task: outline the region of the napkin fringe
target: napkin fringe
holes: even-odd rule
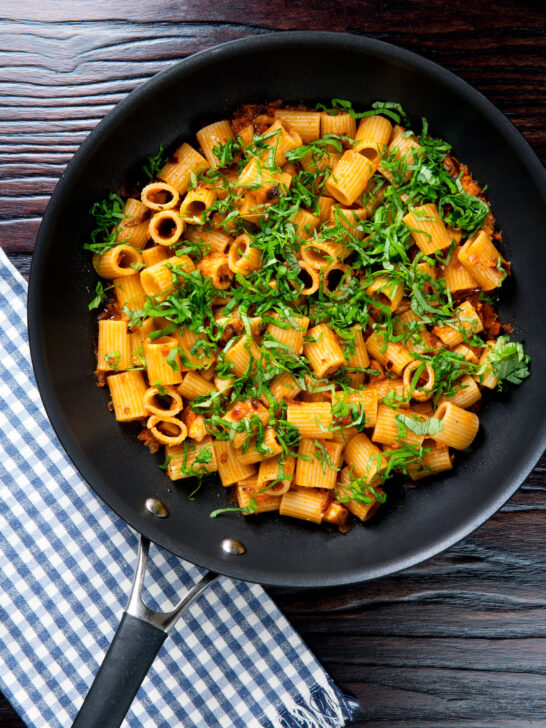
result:
[[[308,693],[307,699],[303,702],[303,697],[291,698],[278,712],[277,719],[272,722],[264,723],[264,728],[343,728],[352,717],[359,705],[356,700],[345,695],[329,678],[326,684],[314,686]]]

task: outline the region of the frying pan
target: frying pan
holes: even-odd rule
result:
[[[39,232],[31,270],[28,302],[29,334],[34,369],[44,405],[59,438],[79,471],[101,498],[144,537],[130,606],[75,725],[81,728],[118,726],[168,629],[193,594],[170,616],[154,615],[141,604],[138,592],[150,540],[214,573],[272,585],[311,587],[343,584],[381,577],[419,562],[454,544],[491,516],[521,484],[545,448],[546,389],[540,375],[545,370],[544,322],[546,251],[545,172],[531,149],[510,122],[483,96],[449,72],[414,54],[378,41],[340,34],[288,32],[243,39],[202,52],[168,69],[132,92],[96,127],[70,162],[52,197]],[[106,407],[107,394],[97,388],[93,378],[95,315],[87,310],[96,279],[88,253],[81,250],[90,233],[89,209],[94,201],[136,178],[146,157],[192,137],[201,126],[229,115],[239,104],[281,98],[289,102],[327,102],[333,97],[350,98],[358,109],[376,100],[400,101],[418,128],[421,116],[428,117],[432,133],[447,139],[480,182],[488,184],[488,196],[504,236],[504,251],[513,264],[514,275],[503,288],[501,319],[512,323],[532,358],[532,376],[519,387],[487,401],[480,414],[481,432],[468,452],[458,456],[454,471],[409,490],[403,480],[393,483],[387,503],[373,520],[343,535],[275,515],[248,519],[232,514],[210,521],[209,512],[228,503],[225,491],[215,482],[204,488],[193,502],[186,499],[192,485],[171,486],[148,451],[137,441],[131,427],[118,424]],[[168,512],[168,518],[159,518],[145,504],[156,498],[155,513]]]

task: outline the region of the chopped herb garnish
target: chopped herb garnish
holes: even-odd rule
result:
[[[495,376],[502,380],[515,384],[521,384],[524,379],[528,377],[530,373],[529,368],[530,357],[524,351],[521,343],[510,341],[509,337],[505,336],[499,336],[494,347],[487,357],[487,362],[478,369],[478,375],[481,376],[490,365]]]
[[[94,219],[95,226],[90,235],[92,243],[84,244],[83,248],[89,250],[95,253],[102,254],[117,244],[118,226],[125,216],[124,213],[125,204],[121,196],[116,193],[110,193],[103,201],[95,203],[90,210],[90,214]]]
[[[105,287],[101,281],[96,283],[95,292],[95,296],[89,304],[88,306],[89,310],[93,310],[100,307],[99,306],[103,303],[108,300],[107,291],[112,289],[114,287],[111,285]]]
[[[159,464],[159,468],[166,471],[168,468],[169,463],[172,461],[173,457],[174,456],[169,455],[167,456],[166,456],[165,460],[160,466]]]
[[[419,436],[432,437],[444,429],[443,422],[435,417],[430,417],[426,419],[421,419],[417,416],[410,417],[406,415],[400,414],[395,417],[398,426],[400,437],[406,437],[406,428],[410,430]]]
[[[167,156],[163,147],[164,146],[160,146],[158,151],[156,154],[149,157],[143,167],[143,171],[150,180],[157,178],[161,170],[164,166],[167,160]]]
[[[120,355],[120,351],[113,351],[105,354],[104,358],[108,364],[112,367],[113,370],[117,372],[119,368]]]
[[[217,509],[210,513],[210,518],[213,519],[217,517],[222,514],[230,512],[241,512],[246,514],[250,514],[254,513],[257,507],[257,502],[254,496],[251,496],[250,500],[248,505],[243,507],[228,507]]]
[[[315,456],[321,466],[322,471],[325,475],[327,467],[332,470],[339,471],[340,468],[334,465],[331,460],[330,456],[324,445],[318,440],[314,438],[315,452]]]
[[[334,97],[329,106],[316,106],[331,116],[331,128],[340,131],[302,144],[289,117],[275,112],[279,104],[246,106],[232,123],[233,137],[213,147],[216,163],[188,170],[187,188],[209,196],[206,212],[196,200],[180,238],[166,250],[166,260],[151,283],[139,253],[128,257],[121,248],[118,259],[135,288],[134,300],[118,306],[123,293],[122,280],[100,319],[113,320],[125,336],[123,362],[119,351],[109,352],[99,369],[134,372],[136,390],[153,386],[171,405],[179,424],[166,418],[161,428],[164,434],[189,432],[183,443],[167,446],[168,456],[162,466],[175,481],[180,476],[193,478],[189,500],[194,499],[215,464],[218,441],[233,455],[252,464],[251,474],[276,455],[274,477],[253,481],[248,505],[216,509],[210,518],[229,512],[250,513],[277,507],[284,502],[274,486],[292,480],[292,458],[310,459],[339,482],[330,492],[308,488],[326,522],[348,514],[330,504],[347,503],[347,508],[366,519],[386,497],[381,487],[395,472],[416,479],[424,474],[429,438],[440,437],[445,424],[432,414],[440,402],[467,393],[476,400],[490,375],[517,385],[529,375],[529,359],[521,344],[497,333],[500,325],[491,309],[497,302],[499,289],[483,292],[472,280],[459,289],[455,251],[478,233],[500,242],[489,203],[465,166],[453,158],[450,143],[434,137],[425,118],[414,131],[403,108],[396,102],[379,101],[356,111],[349,100]],[[153,243],[140,240],[141,225],[153,211],[132,220],[125,217],[126,199],[113,192],[93,206],[94,229],[85,247],[100,256],[119,244],[149,249]],[[377,158],[356,191],[341,192],[338,160],[360,159],[354,128],[367,129],[369,117],[380,115],[385,141],[371,151]],[[376,445],[375,403],[395,409],[392,445]],[[354,474],[344,455],[349,439],[367,436],[373,448]],[[165,387],[144,349],[166,336],[163,361],[172,372]],[[157,179],[168,158],[162,148],[145,163],[144,172],[149,180]],[[511,268],[497,248],[488,265],[503,280]],[[95,310],[108,300],[111,284],[98,283],[89,310]],[[93,263],[116,279],[116,255]],[[298,421],[297,407],[313,403],[306,423]],[[99,371],[99,385],[112,373]],[[138,298],[138,311],[128,307]],[[132,351],[127,364],[126,343]]]
[[[462,191],[452,194],[447,194],[439,199],[438,207],[445,223],[450,226],[468,235],[470,235],[481,227],[483,222],[489,213],[489,205],[478,197],[461,190]]]

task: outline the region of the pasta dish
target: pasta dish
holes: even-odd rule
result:
[[[89,309],[98,309],[97,380],[108,387],[116,420],[138,423],[140,439],[154,452],[165,447],[163,468],[172,481],[190,479],[189,498],[217,475],[233,499],[210,516],[234,510],[249,515],[271,511],[346,531],[355,519],[368,520],[386,499],[389,479],[397,472],[410,482],[453,469],[454,452],[469,448],[479,433],[479,408],[486,390],[501,389],[504,382],[519,384],[530,372],[521,343],[510,340],[511,326],[500,323],[495,305],[511,266],[503,256],[501,235],[482,189],[445,141],[431,136],[425,118],[416,132],[398,103],[378,102],[358,113],[349,101],[333,98],[329,107],[287,107],[280,103],[242,106],[232,118],[209,124],[167,156],[162,149],[147,162],[135,187],[112,192],[91,210],[96,226],[87,245],[100,280]]]

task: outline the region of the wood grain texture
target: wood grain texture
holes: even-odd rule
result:
[[[546,16],[542,2],[498,1],[485,3],[403,0],[307,0],[282,0],[260,4],[250,0],[187,1],[165,0],[58,0],[51,2],[0,0],[0,243],[23,274],[27,277],[34,240],[47,200],[70,157],[97,122],[134,87],[181,58],[221,42],[274,30],[317,29],[345,31],[376,37],[420,53],[450,69],[479,89],[511,119],[545,162],[546,158],[545,57]],[[307,592],[287,589],[269,591],[339,685],[359,698],[364,711],[353,725],[371,728],[544,728],[546,724],[546,548],[546,462],[544,458],[525,484],[495,517],[458,545],[426,563],[380,581],[342,588]],[[24,728],[6,700],[0,700],[0,728]]]

